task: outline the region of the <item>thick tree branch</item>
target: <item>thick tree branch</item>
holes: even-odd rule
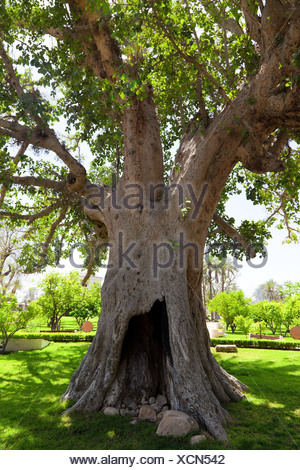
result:
[[[71,0],[69,2],[70,8],[74,10],[75,5],[77,5],[81,12],[82,16],[87,22],[101,58],[101,63],[107,79],[111,81],[115,81],[117,75],[120,67],[122,66],[121,54],[118,45],[111,35],[109,24],[107,19],[103,17],[97,12],[96,8],[92,9],[87,0]]]
[[[55,234],[56,230],[65,217],[68,210],[68,207],[63,207],[60,213],[58,218],[51,224],[50,230],[45,242],[43,245],[43,253],[46,254],[48,250],[50,244]]]
[[[202,87],[202,76],[199,71],[197,74],[196,89],[196,94],[199,106],[201,118],[205,126],[206,125],[207,125],[209,121],[209,117],[208,113],[203,96]]]
[[[236,116],[236,119],[240,119],[246,128],[253,141],[252,143],[255,148],[256,146],[256,141],[252,127],[248,121],[241,114],[235,104],[228,96],[223,88],[214,77],[206,68],[203,64],[199,63],[195,57],[191,56],[187,53],[180,47],[172,34],[169,30],[167,26],[163,23],[158,14],[155,8],[153,0],[151,2],[157,23],[166,36],[170,41],[174,48],[180,55],[183,58],[188,62],[193,64],[200,74],[208,78],[215,87],[224,100],[227,105],[231,106]]]
[[[8,121],[0,117],[0,134],[19,141],[22,141],[28,145],[29,144],[53,151],[69,168],[71,172],[75,175],[77,184],[74,184],[71,189],[75,191],[86,182],[85,174],[86,176],[86,171],[82,165],[71,155],[64,145],[59,142],[53,130],[49,129],[42,129],[39,127],[31,128],[27,126],[24,126],[15,121]]]
[[[257,43],[261,46],[262,46],[261,41],[262,37],[261,30],[261,24],[259,19],[258,16],[253,13],[249,5],[249,4],[248,0],[241,0],[241,6],[245,20],[247,28],[247,31],[250,37]]]
[[[261,145],[262,151],[258,154],[254,155],[252,149],[245,146],[241,149],[239,153],[241,157],[241,162],[243,163],[244,167],[253,172],[259,174],[269,172],[281,172],[284,168],[284,161],[280,158],[282,154],[283,148],[287,145],[289,138],[287,131],[283,130],[276,135],[272,135],[268,137],[266,141]]]
[[[89,248],[89,259],[86,273],[81,282],[81,286],[86,286],[89,279],[93,272],[93,271],[95,264],[95,252],[96,244],[97,240],[93,237],[89,240],[87,236],[85,236],[86,241]]]

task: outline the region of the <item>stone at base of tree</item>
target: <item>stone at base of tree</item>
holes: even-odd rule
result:
[[[155,397],[150,397],[149,399],[149,403],[150,405],[154,404],[156,400],[155,401]]]
[[[120,412],[121,416],[128,416],[137,417],[138,415],[138,411],[126,409],[121,409]]]
[[[105,409],[104,407],[103,413],[106,415],[111,416],[115,415],[119,415],[120,413],[119,409],[114,407],[106,407]]]
[[[201,442],[207,440],[206,436],[202,434],[203,435],[196,435],[191,437],[190,442],[191,445],[196,445]]]
[[[159,395],[161,394],[157,395],[156,399],[156,403],[159,407],[163,407],[163,406],[167,405],[168,402],[166,397],[163,395]]]
[[[199,428],[198,424],[195,419],[183,412],[174,410],[171,410],[164,412],[164,415],[158,426],[156,434],[162,436],[166,436],[170,435],[177,436],[182,436],[187,434],[193,431],[197,431]]]
[[[161,407],[157,404],[155,403],[151,405],[151,407],[156,413],[156,414],[160,412],[161,411]]]
[[[231,345],[225,344],[227,345],[216,345],[216,349],[215,347],[216,352],[238,352],[237,346],[235,345]]]
[[[156,420],[158,424],[163,418],[164,414],[163,410],[162,412],[158,413],[156,417]]]
[[[143,420],[151,420],[156,421],[156,412],[151,406],[147,405],[142,405],[144,406],[141,406],[138,417]]]
[[[138,408],[136,403],[132,402],[131,402],[128,407],[129,411],[130,410],[136,411],[137,409]]]

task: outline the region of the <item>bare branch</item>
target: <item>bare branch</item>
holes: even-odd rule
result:
[[[283,193],[279,195],[280,199],[281,199],[281,203],[280,204],[272,213],[265,221],[265,223],[267,223],[278,213],[283,209],[285,202],[285,201],[287,197],[287,191],[284,191]]]
[[[26,220],[28,220],[29,225],[30,224],[37,219],[40,218],[47,216],[55,209],[59,207],[61,204],[61,202],[57,202],[47,207],[46,208],[39,212],[34,214],[21,214],[3,211],[0,211],[0,217],[7,217],[11,219]]]
[[[227,222],[218,215],[219,214],[214,213],[213,218],[213,219],[218,226],[222,232],[230,238],[238,242],[243,248],[251,258],[255,258],[256,254],[255,250],[252,249],[250,243],[244,238],[245,237],[241,234],[233,227]]]
[[[60,213],[58,218],[52,223],[49,233],[45,242],[43,245],[43,252],[44,254],[47,253],[49,246],[55,234],[56,230],[65,217],[68,210],[68,208],[67,207],[63,207]]]

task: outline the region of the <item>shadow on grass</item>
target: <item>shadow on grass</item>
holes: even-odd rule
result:
[[[59,402],[61,394],[66,390],[71,374],[75,371],[89,345],[79,344],[51,345],[46,350],[12,354],[0,358],[0,372],[3,379],[0,384],[1,449],[68,449],[72,450],[99,449],[191,449],[188,436],[183,438],[159,437],[155,435],[156,426],[145,423],[130,424],[130,419],[117,416],[105,416],[101,413],[79,413],[62,416],[62,412],[69,404]],[[299,446],[298,429],[299,418],[295,412],[299,406],[298,368],[296,363],[288,361],[287,352],[282,352],[285,364],[271,360],[268,356],[261,361],[258,354],[254,361],[253,356],[248,359],[246,355],[217,355],[218,359],[226,370],[251,387],[246,400],[239,403],[233,403],[226,406],[233,419],[227,429],[232,449],[295,449]],[[193,449],[225,449],[224,444],[206,440]]]

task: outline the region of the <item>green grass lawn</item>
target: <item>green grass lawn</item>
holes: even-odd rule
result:
[[[38,321],[34,321],[29,324],[29,327],[23,330],[20,330],[20,332],[30,332],[34,333],[39,331],[40,330],[47,331],[51,331],[51,328],[47,326],[47,321],[45,320],[40,320]],[[70,316],[66,316],[62,318],[61,323],[61,330],[77,330],[79,333],[79,326],[75,318],[75,317]],[[99,318],[100,317],[94,317],[87,320],[93,323],[93,327],[94,327],[91,333],[91,334],[96,333],[97,325]]]
[[[190,449],[189,437],[179,438],[163,438],[155,435],[156,426],[145,423],[130,425],[130,418],[104,416],[100,413],[88,413],[60,416],[67,405],[59,402],[60,395],[66,390],[70,376],[75,371],[89,345],[80,343],[51,343],[45,350],[11,353],[0,357],[0,449],[183,449]],[[299,435],[300,403],[299,396],[300,352],[240,349],[238,354],[219,353],[215,355],[224,368],[251,387],[246,400],[226,406],[232,417],[232,421],[227,430],[231,447],[235,449],[295,449],[300,446]],[[212,441],[200,444],[193,449],[224,449],[224,445]]]

